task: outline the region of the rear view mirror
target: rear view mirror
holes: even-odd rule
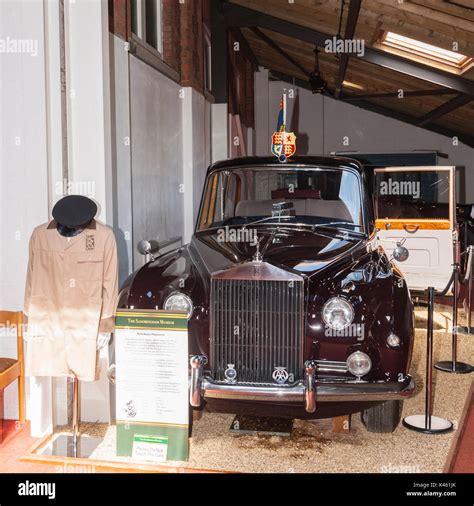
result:
[[[151,241],[143,239],[144,240],[139,241],[137,245],[137,251],[143,255],[147,255],[155,253],[159,250],[159,246],[157,242],[155,241]]]
[[[137,245],[137,249],[140,254],[145,255],[150,254],[151,250],[151,246],[149,241],[145,240],[140,240]]]

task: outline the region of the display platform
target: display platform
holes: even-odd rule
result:
[[[331,420],[304,421],[296,419],[290,437],[230,433],[229,428],[236,415],[204,412],[202,418],[194,423],[191,440],[189,462],[169,462],[157,464],[133,461],[132,457],[117,457],[115,452],[116,444],[116,428],[105,424],[81,424],[81,433],[94,437],[104,437],[103,441],[88,459],[57,458],[38,454],[39,447],[48,443],[44,440],[23,459],[54,464],[85,465],[110,471],[173,473],[180,472],[366,472],[385,473],[405,472],[409,473],[442,472],[457,432],[435,435],[428,435],[406,429],[401,425],[391,434],[368,433],[363,426],[358,414],[352,416],[350,432],[333,432]],[[473,379],[471,375],[452,375],[433,369],[434,389],[434,415],[453,421],[456,429],[460,420]],[[426,319],[426,309],[416,309],[416,335],[411,372],[417,383],[418,394],[405,402],[402,417],[408,416],[422,412],[424,408],[423,384],[425,373]],[[446,308],[436,312],[434,319],[434,344],[433,357],[435,361],[449,357],[451,347],[450,322],[450,309]],[[459,358],[466,360],[474,355],[474,342],[468,335],[458,335]]]
[[[104,435],[108,433],[113,434],[113,443],[115,449],[116,441],[115,426],[109,426],[105,424],[94,424],[88,423],[81,426],[83,440],[101,440],[100,445],[96,446],[88,457],[73,457],[67,454],[60,456],[48,450],[55,445],[56,440],[63,441],[68,441],[69,432],[61,432],[46,436],[33,445],[26,454],[20,460],[30,462],[61,466],[70,470],[76,468],[78,472],[94,472],[98,470],[105,472],[170,473],[221,473],[227,471],[208,469],[198,469],[188,466],[184,467],[179,463],[168,462],[164,465],[159,465],[148,462],[142,462],[134,461],[130,458],[118,458],[113,455],[113,450],[106,445],[107,450],[104,452]],[[89,434],[100,434],[99,438]],[[109,435],[108,442],[112,441]]]

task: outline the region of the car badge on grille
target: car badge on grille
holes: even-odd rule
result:
[[[227,382],[231,382],[232,383],[236,381],[237,375],[234,364],[227,364],[227,368],[224,372],[224,376],[225,376]]]
[[[276,366],[272,376],[275,382],[279,384],[283,384],[287,382],[289,377],[289,373],[287,372],[285,367],[281,366]]]

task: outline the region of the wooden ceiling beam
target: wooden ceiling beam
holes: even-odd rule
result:
[[[401,9],[396,1],[389,3],[382,3],[376,0],[372,0],[366,6],[363,2],[361,9],[361,20],[363,19],[372,25],[377,21],[381,21],[382,29],[392,31],[421,41],[439,46],[452,51],[452,41],[459,42],[459,52],[465,51],[467,47],[471,48],[474,41],[474,32],[461,29],[455,24],[449,24],[429,18],[423,17]]]
[[[373,93],[394,92],[392,82],[396,82],[399,89],[415,91],[419,86],[419,81],[409,76],[396,73],[388,69],[381,73],[379,68],[371,64],[353,60],[350,63],[347,70],[346,75],[347,80],[363,85],[369,89],[373,89]],[[299,62],[308,68],[313,64],[314,58],[313,47],[306,43],[302,43],[295,39],[290,39],[280,34],[275,34],[272,38],[276,42],[288,53],[292,56],[297,57]],[[264,42],[259,39],[246,27],[244,34],[254,51],[262,62],[262,64],[268,66],[268,61],[274,53]],[[321,51],[319,58],[320,66],[324,76],[330,81],[335,81],[339,63],[337,59]],[[293,74],[291,67],[287,66],[286,73]],[[455,91],[451,90],[447,90],[448,93],[458,93]],[[433,89],[439,90],[444,88],[433,87]]]
[[[449,89],[442,88],[438,89],[423,90],[411,91],[403,91],[403,98],[414,97],[418,97],[435,96],[442,95],[458,93],[456,91]],[[367,94],[350,96],[346,96],[341,99],[347,101],[355,101],[368,99],[375,98],[397,98],[400,96],[400,92],[398,90],[393,92],[381,93]]]
[[[346,75],[347,80],[362,85],[368,90],[372,90],[372,94],[389,94],[388,98],[402,102],[398,97],[398,91],[394,92],[392,81],[383,76],[387,72],[381,73],[377,67],[363,63],[361,68],[361,62],[357,65],[350,65]],[[396,76],[398,89],[404,90],[404,97],[409,98],[415,92],[414,97],[410,99],[410,108],[416,107],[421,114],[426,113],[440,105],[437,95],[443,96],[449,94],[456,94],[456,91],[442,88],[433,88],[433,96],[430,90],[425,89],[421,95],[430,94],[417,100],[418,91],[416,87],[418,81],[409,82],[405,76]],[[289,66],[283,58],[276,59],[272,50],[262,42],[253,37],[250,41],[254,50],[263,66],[305,79],[305,75]],[[328,61],[320,60],[320,68],[333,90],[339,62],[335,60]],[[300,61],[307,66],[311,64],[309,55],[301,54]],[[423,104],[418,103],[423,98]],[[288,52],[288,46],[284,47]],[[295,54],[292,50],[289,54]],[[356,98],[360,95],[352,95]],[[349,98],[344,95],[344,99]],[[347,88],[347,92],[351,91]],[[362,93],[370,93],[366,91]]]
[[[412,3],[424,5],[425,7],[448,14],[465,19],[467,19],[474,22],[474,6],[468,6],[467,3],[463,5],[463,0],[459,1],[453,0],[448,0],[441,2],[438,0],[412,0]],[[471,0],[468,0],[469,3],[472,3]]]
[[[435,120],[471,102],[474,98],[473,96],[459,94],[450,100],[446,102],[437,108],[431,111],[422,117],[418,122],[418,126],[425,126]]]
[[[467,94],[474,96],[474,82],[466,79],[401,57],[381,50],[365,47],[365,53],[358,58],[364,61],[386,68],[429,82]],[[320,46],[325,47],[326,41],[333,39],[330,35],[251,9],[234,4],[225,2],[223,8],[228,26],[256,26],[284,34],[288,36]]]
[[[306,68],[294,58],[290,55],[284,50],[275,42],[258,28],[256,27],[250,27],[251,31],[258,37],[262,40],[269,46],[275,50],[289,62],[303,73],[309,77],[310,76],[310,72],[306,70]]]
[[[216,103],[227,103],[228,101],[228,30],[224,15],[221,11],[220,6],[217,2],[211,2],[211,24],[210,28],[211,34],[211,44],[212,48],[211,69],[212,80],[211,89]]]
[[[410,2],[403,2],[397,3],[390,0],[376,0],[376,2],[398,9],[401,11],[412,14],[420,18],[425,18],[433,21],[442,23],[450,27],[456,27],[456,29],[464,30],[468,32],[474,32],[474,26],[472,20],[468,20],[451,14],[442,12],[429,7]]]
[[[347,17],[344,35],[344,39],[352,39],[354,36],[360,11],[361,3],[362,0],[350,0]],[[335,94],[336,98],[339,98],[343,85],[347,69],[349,58],[348,53],[342,53],[340,56],[338,76],[337,75],[335,86]]]
[[[367,100],[362,100],[353,105],[372,112],[416,126],[418,126],[419,118],[415,116],[391,109],[385,107],[371,102]],[[452,130],[439,125],[431,124],[423,125],[423,128],[438,134],[451,138],[456,137],[463,143],[470,147],[474,147],[474,137],[463,133],[457,133]],[[283,73],[270,70],[270,77],[276,80],[280,80],[311,91],[309,83],[305,81]]]

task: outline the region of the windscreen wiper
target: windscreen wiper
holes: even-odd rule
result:
[[[255,221],[252,221],[248,223],[242,225],[244,228],[248,226],[265,222],[269,220],[279,220],[274,224],[280,224],[280,220],[284,219],[295,218],[295,216],[293,215],[289,215],[285,216],[268,216],[264,218],[259,219]]]
[[[278,227],[283,227],[291,225],[303,227],[315,233],[318,228],[333,233],[335,232],[344,238],[350,237],[359,239],[363,238],[367,238],[367,234],[358,231],[347,229],[341,229],[336,227],[344,225],[360,228],[363,226],[350,222],[344,221],[324,223],[323,224],[291,223],[287,222],[283,223],[279,220],[286,219],[297,217],[289,215],[291,216],[270,216],[254,221],[242,225],[243,229],[248,226],[267,222],[270,220],[278,220],[269,224],[280,226]]]

